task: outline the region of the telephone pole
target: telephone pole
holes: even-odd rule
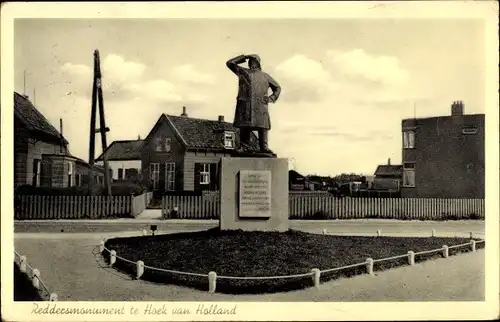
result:
[[[96,48],[94,52],[94,75],[92,93],[91,118],[90,123],[89,154],[89,162],[90,166],[89,177],[89,187],[93,192],[94,179],[93,172],[94,174],[95,154],[95,137],[98,132],[101,136],[101,142],[103,154],[104,172],[104,187],[107,195],[111,196],[111,184],[109,174],[108,164],[106,155],[104,153],[107,148],[106,132],[109,132],[109,128],[106,126],[105,122],[102,87],[102,75],[100,67],[100,59],[99,52]],[[96,129],[96,125],[97,103],[99,106],[100,129]]]

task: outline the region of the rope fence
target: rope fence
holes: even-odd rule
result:
[[[398,255],[390,257],[377,259],[367,258],[364,262],[338,267],[321,270],[314,268],[309,272],[305,273],[291,275],[271,276],[224,276],[226,275],[217,276],[216,272],[211,271],[207,274],[187,272],[158,268],[145,265],[143,261],[139,261],[135,262],[117,255],[115,250],[111,250],[105,247],[106,239],[100,241],[100,252],[103,253],[105,251],[110,254],[109,264],[111,268],[115,264],[117,259],[129,263],[136,265],[136,276],[138,280],[144,273],[145,269],[156,271],[182,275],[201,277],[208,277],[209,293],[215,293],[217,279],[222,280],[266,280],[291,279],[311,277],[315,288],[319,287],[321,274],[363,266],[365,266],[367,274],[374,275],[373,271],[374,263],[384,262],[398,259],[407,258],[409,265],[415,265],[415,256],[441,252],[444,258],[449,258],[449,249],[455,249],[468,246],[472,252],[476,251],[476,245],[479,243],[485,243],[485,239],[477,240],[472,239],[475,233],[471,232],[469,234],[471,241],[467,243],[449,246],[443,245],[441,248],[417,252],[410,251],[406,254]],[[377,236],[381,236],[381,231],[377,229]],[[436,236],[434,228],[432,232],[432,237]],[[325,229],[322,234],[326,234]]]
[[[42,279],[40,275],[41,275],[39,270],[35,268],[28,264],[26,256],[21,255],[14,250],[14,261],[18,266],[21,272],[21,274],[25,274],[31,281],[33,286],[38,292],[41,298],[45,301],[57,301],[57,293],[51,293],[49,289]]]

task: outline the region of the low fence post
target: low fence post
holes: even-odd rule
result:
[[[441,248],[443,248],[443,256],[444,258],[448,258],[449,256],[449,249],[447,245],[445,245]]]
[[[27,269],[27,260],[26,256],[22,255],[21,257],[20,255],[20,271],[24,273],[26,273]]]
[[[217,276],[216,272],[211,271],[211,272],[208,273],[209,291],[211,293],[215,293],[216,289],[216,282]]]
[[[473,239],[473,232],[470,232],[469,237],[471,239]]]
[[[314,287],[319,288],[320,284],[320,275],[321,273],[319,269],[315,268],[314,267],[311,271],[313,275],[312,274],[313,283]]]
[[[106,241],[102,240],[100,242],[100,253],[102,253],[104,251],[105,247],[105,242]]]
[[[327,230],[325,229],[322,230],[323,235],[326,235],[327,234]]]
[[[37,268],[33,269],[33,278],[32,283],[33,281],[33,285],[38,291],[40,288],[40,272]]]
[[[50,299],[48,300],[52,301],[56,301],[58,300],[57,295],[56,293],[51,293],[50,295]]]
[[[142,231],[142,235],[145,236],[147,235],[147,230],[144,228]]]
[[[136,268],[137,266],[137,274],[136,278],[139,279],[143,275],[144,271],[144,262],[142,261],[137,261]]]
[[[432,237],[435,237],[436,235],[436,230],[434,229],[432,229]]]
[[[116,262],[116,252],[115,250],[111,250],[110,253],[110,266],[114,265]]]
[[[377,231],[377,237],[380,237],[381,235],[381,231],[379,228]]]
[[[408,251],[408,259],[409,265],[414,265],[415,263],[415,253],[412,251]]]
[[[474,252],[476,251],[476,241],[474,240],[472,240],[470,241],[471,245],[471,251]]]
[[[366,261],[366,265],[367,273],[371,275],[373,275],[373,270],[374,262],[372,258],[367,258]]]

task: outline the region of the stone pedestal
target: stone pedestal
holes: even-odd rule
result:
[[[220,230],[267,231],[285,231],[289,230],[288,195],[288,160],[283,158],[263,158],[247,157],[243,158],[234,157],[230,158],[222,158],[220,172],[221,179],[220,192]]]

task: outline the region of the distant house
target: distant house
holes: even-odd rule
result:
[[[105,154],[106,156],[112,179],[120,181],[124,180],[131,181],[139,180],[141,177],[141,156],[142,146],[144,141],[140,139],[134,140],[125,140],[115,141],[111,143],[103,154],[102,154],[95,160],[98,165],[103,165],[103,158]]]
[[[391,165],[389,158],[387,165],[379,165],[375,171],[373,181],[370,187],[374,190],[399,191],[401,186],[403,171],[402,165]]]
[[[71,155],[68,146],[68,142],[58,130],[41,114],[27,97],[14,92],[14,188],[27,184],[37,186],[60,187],[68,187],[76,185],[76,179],[81,174],[86,172],[89,166],[86,162]],[[99,172],[95,175],[99,176]]]
[[[306,188],[306,180],[304,176],[294,170],[289,170],[289,190],[305,190]]]
[[[402,121],[402,127],[403,145],[402,150],[403,170],[402,197],[456,198],[484,198],[485,190],[485,161],[484,157],[485,149],[484,124],[485,114],[464,114],[464,104],[460,100],[451,104],[451,115],[426,118],[406,119]]]
[[[239,145],[239,129],[234,127],[231,123],[225,122],[223,116],[219,116],[217,120],[211,120],[188,117],[185,107],[181,116],[177,116],[162,114],[144,141],[141,148],[141,167],[144,180],[156,191],[170,191],[181,190],[188,191],[219,190],[219,162],[221,158],[233,156],[235,150]],[[252,134],[250,148],[256,152],[259,148],[257,138]]]

